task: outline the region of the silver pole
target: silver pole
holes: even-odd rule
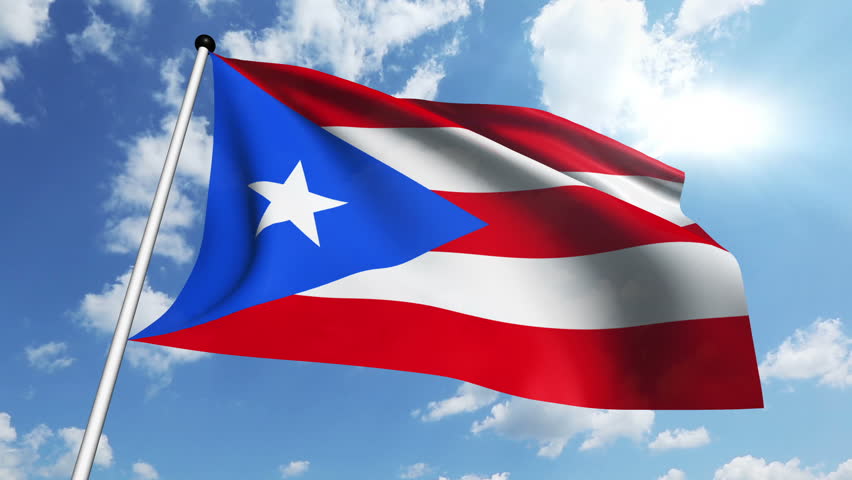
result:
[[[197,54],[166,156],[165,162],[149,215],[121,309],[112,341],[85,432],[80,447],[72,475],[71,480],[88,480],[117,378],[149,264],[175,172],[208,54],[215,49],[215,43],[212,38],[206,35],[200,35],[195,42]]]

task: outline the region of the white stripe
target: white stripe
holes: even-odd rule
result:
[[[474,132],[459,127],[408,128],[323,127],[329,132],[391,167],[431,190],[440,191],[477,193],[518,191],[567,186],[589,186],[614,196],[681,226],[694,223],[681,212],[679,201],[682,184],[650,177],[617,175],[583,172],[560,172]]]
[[[612,252],[569,258],[541,259],[506,258],[442,252],[430,252],[399,266],[362,272],[299,294],[317,297],[391,300],[428,305],[501,322],[540,327],[567,329],[601,329],[626,327],[683,320],[747,315],[747,311],[739,266],[731,254],[714,246],[695,243],[665,243],[639,246]]]

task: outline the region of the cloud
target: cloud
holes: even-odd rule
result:
[[[69,367],[74,362],[73,358],[66,356],[67,346],[64,342],[50,342],[37,347],[27,347],[25,351],[28,361],[32,367],[43,371],[50,372]]]
[[[695,448],[710,444],[710,437],[707,431],[703,426],[693,430],[677,429],[673,430],[666,430],[660,433],[648,446],[653,450],[661,450]]]
[[[33,45],[43,39],[49,26],[49,8],[54,0],[0,0],[0,9],[3,13],[0,17],[0,48],[6,47],[13,44]]]
[[[468,474],[461,477],[460,480],[509,480],[510,472],[503,472],[501,473],[495,473],[490,476],[482,476],[475,474]]]
[[[143,18],[148,16],[151,12],[151,5],[150,0],[105,0],[106,3],[108,3],[118,10],[132,18]],[[100,5],[104,0],[91,0],[88,2],[93,5]]]
[[[154,98],[169,111],[160,121],[159,129],[137,135],[124,144],[126,156],[119,172],[111,181],[111,194],[106,206],[110,214],[106,227],[107,250],[118,253],[131,253],[136,251],[146,222],[175,123],[177,110],[182,100],[185,84],[185,76],[181,68],[187,57],[166,59],[160,73],[165,86],[162,91],[155,93]],[[168,258],[178,263],[186,263],[192,259],[194,252],[185,239],[186,232],[197,224],[200,217],[198,200],[208,183],[212,150],[212,137],[208,134],[209,122],[206,117],[195,115],[190,123],[183,146],[175,180],[171,189],[166,210],[158,236],[154,253]]]
[[[223,37],[223,43],[233,57],[281,63],[293,63],[308,67],[329,66],[334,74],[355,81],[381,69],[383,59],[389,51],[406,45],[416,38],[469,16],[475,3],[480,9],[483,3],[470,0],[430,0],[410,1],[402,0],[363,2],[351,0],[338,1],[328,0],[297,0],[291,3],[281,2],[281,13],[273,27],[266,28],[257,33],[253,30],[229,31]]]
[[[723,20],[737,13],[746,12],[753,6],[763,5],[764,0],[684,0],[679,11],[676,21],[677,35],[690,35],[706,29],[716,29]]]
[[[19,64],[16,57],[10,57],[0,63],[0,119],[11,124],[18,124],[23,123],[23,119],[12,104],[3,97],[5,90],[5,82],[16,79],[21,76],[21,72]]]
[[[790,380],[799,380],[817,378],[820,384],[835,387],[844,387],[852,385],[852,339],[842,332],[842,322],[838,319],[829,319],[815,321],[807,330],[797,329],[791,337],[786,338],[778,348],[768,353],[759,368],[761,376],[765,381],[774,378]]]
[[[11,423],[11,417],[8,413],[4,412],[0,412],[0,442],[11,442],[17,440],[17,433],[15,429]]]
[[[70,477],[83,434],[83,429],[71,427],[61,429],[55,434],[47,425],[39,425],[33,430],[18,440],[15,430],[11,423],[11,417],[8,413],[0,412],[0,477],[4,480],[24,480],[35,476],[48,477]],[[101,435],[94,463],[96,467],[107,468],[113,465],[113,452],[106,435]],[[44,445],[48,447],[50,462],[41,461],[40,451]],[[55,440],[48,444],[51,439]]]
[[[159,475],[155,468],[150,464],[140,461],[137,462],[132,465],[132,470],[134,474],[134,480],[159,480]]]
[[[422,421],[437,421],[447,416],[454,415],[461,413],[472,412],[489,405],[493,403],[497,400],[499,393],[489,389],[468,383],[463,383],[458,388],[455,396],[442,400],[429,402],[426,408],[427,412],[420,417]]]
[[[415,98],[429,100],[434,100],[437,96],[439,83],[444,78],[446,74],[443,62],[447,57],[456,55],[459,50],[460,40],[460,36],[456,35],[444,48],[442,52],[431,56],[416,67],[414,73],[410,76],[402,90],[393,95],[402,98]]]
[[[686,476],[684,472],[678,469],[672,468],[665,475],[658,477],[658,480],[686,480]]]
[[[210,355],[203,352],[131,342],[127,345],[126,358],[130,365],[141,370],[155,382],[148,390],[151,395],[171,383],[173,368],[178,365],[195,362]],[[100,293],[89,293],[84,296],[75,314],[81,325],[103,334],[112,334],[114,330],[130,277],[130,270],[112,282],[104,286]],[[173,302],[173,298],[162,292],[154,290],[146,280],[144,284],[131,330],[131,335],[135,334],[161,316]]]
[[[306,460],[300,460],[298,461],[292,461],[288,464],[279,466],[279,469],[283,478],[298,476],[304,474],[309,468],[310,462]]]
[[[852,480],[852,458],[839,465],[836,470],[827,474],[815,473],[812,468],[800,468],[800,461],[797,457],[785,463],[776,461],[769,463],[762,458],[756,458],[750,455],[735,458],[717,470],[714,475],[713,480]]]
[[[681,152],[705,154],[746,149],[764,143],[771,117],[752,95],[728,91],[715,91],[699,85],[699,76],[712,68],[700,55],[696,41],[692,37],[673,33],[672,16],[650,25],[644,2],[637,0],[551,0],[532,21],[528,39],[533,48],[533,62],[542,86],[540,101],[552,112],[588,127],[611,135],[616,133],[628,138],[640,149],[652,155]]]
[[[83,436],[84,430],[74,427],[61,428],[58,432],[58,436],[64,443],[64,450],[55,463],[40,469],[39,474],[43,476],[52,477],[68,477],[72,472]],[[102,434],[99,441],[93,465],[104,468],[113,466],[113,451],[107,436]]]
[[[539,443],[538,455],[553,458],[559,456],[570,439],[585,432],[585,438],[578,449],[585,450],[603,447],[623,436],[638,442],[650,432],[655,416],[653,411],[605,410],[597,410],[529,400],[520,398],[513,399],[494,405],[489,416],[473,424],[471,430],[475,435],[487,430],[493,430],[508,437],[520,440],[531,439]]]
[[[421,477],[430,472],[431,470],[427,464],[420,462],[422,463],[416,463],[407,467],[404,472],[400,476],[400,478],[405,479],[413,479]]]
[[[235,0],[194,0],[194,3],[204,14],[209,15],[211,14],[211,5],[218,3],[231,3]]]
[[[88,24],[81,33],[76,33],[68,34],[66,38],[73,52],[75,59],[80,60],[87,54],[99,54],[114,62],[118,62],[118,58],[113,49],[113,45],[116,35],[116,31],[110,24],[106,23],[92,10],[90,10],[90,20]]]

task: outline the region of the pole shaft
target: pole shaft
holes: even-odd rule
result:
[[[136,261],[133,268],[110,348],[71,478],[73,480],[88,480],[93,464],[99,441],[127,343],[149,264],[175,172],[208,54],[208,49],[202,46],[198,50],[185,95],[179,111],[176,125],[169,146],[164,165],[140,245]]]

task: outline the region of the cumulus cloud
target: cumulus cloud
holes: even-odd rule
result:
[[[113,44],[116,34],[115,29],[92,10],[90,10],[90,20],[87,26],[79,33],[68,34],[66,38],[76,59],[79,60],[88,54],[99,54],[114,62],[118,61],[118,57],[113,50]]]
[[[753,6],[763,5],[764,0],[684,0],[679,11],[676,21],[677,35],[689,35],[707,29],[716,29],[722,21],[731,16],[738,13],[746,12]]]
[[[23,123],[23,119],[12,104],[8,100],[4,98],[5,88],[5,82],[16,79],[21,76],[21,72],[19,64],[16,57],[11,57],[0,62],[0,119],[11,124],[18,124]]]
[[[416,38],[472,15],[472,5],[482,8],[482,3],[470,0],[404,0],[363,2],[351,0],[297,0],[291,3],[281,2],[281,13],[273,27],[265,28],[258,33],[252,30],[230,31],[223,36],[223,43],[231,56],[270,62],[293,63],[313,68],[327,65],[334,74],[355,81],[381,68],[383,59],[389,51],[406,45]]]
[[[660,433],[648,446],[653,450],[661,450],[695,448],[706,445],[710,443],[710,437],[708,432],[703,426],[693,430],[680,429],[670,430],[666,430]]]
[[[735,458],[717,470],[714,475],[714,480],[852,480],[852,459],[847,460],[838,466],[836,470],[827,474],[815,472],[813,468],[800,468],[800,459],[794,458],[785,463],[777,461],[769,462],[762,458],[756,458],[750,455]]]
[[[0,48],[15,44],[32,45],[43,39],[46,34],[49,24],[49,8],[54,0],[0,0],[0,11],[4,12],[0,17]]]
[[[815,379],[821,384],[833,387],[844,387],[852,385],[852,339],[843,332],[842,322],[838,319],[818,320],[804,330],[798,329],[777,348],[769,352],[759,367],[761,376],[765,380],[776,378],[790,380]]]
[[[165,60],[160,73],[164,84],[164,89],[154,95],[155,99],[169,111],[161,120],[159,129],[136,136],[125,143],[126,157],[119,172],[111,181],[112,191],[106,207],[110,213],[106,228],[107,250],[118,253],[136,252],[143,231],[171,137],[186,81],[183,67],[187,56]],[[210,123],[206,117],[195,115],[192,119],[184,142],[175,180],[171,189],[166,210],[158,236],[154,253],[171,259],[179,263],[186,263],[192,259],[194,252],[185,239],[186,232],[198,223],[200,216],[198,198],[208,183],[212,150],[212,138],[208,133]]]
[[[448,416],[461,413],[472,412],[489,405],[495,402],[499,396],[498,392],[469,383],[463,383],[458,388],[455,396],[442,400],[429,402],[426,408],[427,411],[420,416],[422,421],[436,421]]]
[[[133,464],[132,469],[134,476],[134,480],[159,480],[159,475],[155,468],[150,464],[145,462],[139,461]]]
[[[283,478],[298,476],[304,474],[309,468],[310,462],[306,460],[299,460],[297,461],[292,461],[288,464],[279,466],[279,469]]]
[[[642,440],[650,431],[655,416],[653,411],[605,410],[597,410],[529,400],[521,398],[514,398],[507,401],[494,405],[489,416],[473,424],[471,430],[476,435],[489,429],[513,439],[523,440],[530,439],[539,442],[538,456],[554,458],[559,456],[569,440],[578,435],[586,434],[579,450],[599,448],[609,444],[619,438],[624,437],[637,441]]]
[[[4,480],[24,480],[35,476],[48,477],[70,477],[83,434],[83,430],[75,427],[62,428],[55,433],[45,425],[40,425],[19,439],[17,433],[11,423],[11,415],[5,412],[0,412],[0,477]],[[113,465],[113,452],[107,436],[101,435],[94,463],[96,467],[107,468]],[[50,454],[45,462],[41,457],[41,449],[46,446]]]
[[[148,391],[152,394],[171,383],[174,366],[198,361],[210,354],[202,352],[132,342],[128,344],[125,357],[130,365],[141,370],[155,382]],[[130,270],[111,283],[105,285],[99,293],[89,293],[84,296],[76,312],[75,316],[82,325],[103,334],[113,334],[117,319],[130,277]],[[132,336],[161,316],[173,302],[173,298],[162,292],[154,290],[146,280],[139,302],[131,331]]]
[[[694,152],[751,147],[763,137],[768,121],[763,106],[741,99],[753,97],[732,92],[709,91],[699,88],[698,78],[712,66],[701,56],[694,37],[674,32],[670,15],[650,26],[644,1],[638,0],[551,0],[533,20],[528,38],[534,50],[533,61],[542,86],[541,101],[550,111],[588,127],[609,134],[621,134],[632,139],[637,147],[653,155],[685,151]],[[692,12],[704,9],[703,5],[717,4],[708,0],[693,2],[687,0],[679,18],[707,18]],[[729,14],[716,17],[719,22]]]
[[[667,473],[660,477],[656,480],[686,480],[686,476],[684,471],[678,469],[672,468]]]
[[[400,478],[405,479],[412,479],[419,478],[423,476],[430,471],[429,466],[425,463],[416,463],[405,468],[405,470],[400,476]]]
[[[29,364],[34,368],[48,372],[53,372],[57,370],[69,367],[74,361],[74,359],[66,355],[67,349],[67,345],[63,342],[49,342],[37,347],[27,347],[25,351]]]

